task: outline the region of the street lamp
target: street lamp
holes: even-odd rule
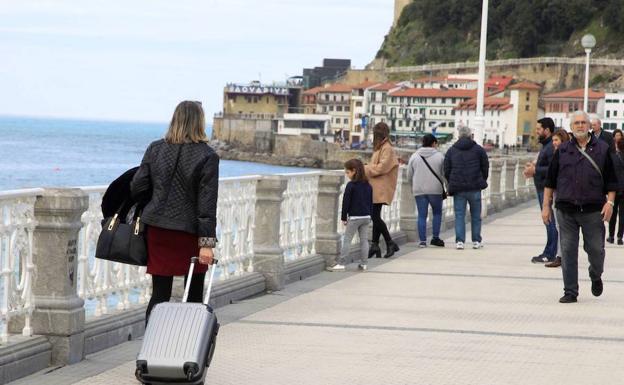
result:
[[[596,38],[591,34],[587,34],[582,37],[581,44],[585,50],[586,54],[585,82],[584,97],[584,106],[583,108],[586,113],[589,113],[588,108],[589,84],[589,74],[590,56],[592,48],[594,48],[596,44]]]
[[[479,61],[478,80],[478,86],[476,112],[476,116],[474,122],[474,139],[478,144],[482,144],[483,140],[485,122],[484,115],[485,82],[485,67],[487,38],[488,0],[483,0],[482,5],[482,15],[480,41]]]

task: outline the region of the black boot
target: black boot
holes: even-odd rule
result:
[[[371,242],[368,255],[368,258],[372,258],[374,256],[377,258],[381,258],[381,250],[378,243],[376,242]]]
[[[387,247],[386,256],[385,254],[384,258],[389,258],[393,256],[395,252],[396,252],[400,250],[397,244],[392,241],[386,243]]]

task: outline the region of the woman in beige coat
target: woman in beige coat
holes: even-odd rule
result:
[[[365,166],[366,174],[373,189],[373,207],[372,214],[373,228],[372,243],[369,252],[369,258],[374,255],[379,259],[381,256],[381,251],[379,247],[379,241],[380,235],[383,235],[386,245],[386,253],[384,258],[391,258],[399,248],[397,244],[393,242],[387,227],[381,216],[381,212],[383,205],[388,205],[392,202],[397,184],[399,164],[398,159],[389,138],[390,129],[386,123],[381,122],[375,125],[373,131],[373,147],[374,151],[372,157],[371,162]]]

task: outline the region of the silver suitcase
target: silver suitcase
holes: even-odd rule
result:
[[[219,325],[212,309],[208,305],[213,281],[216,262],[210,268],[210,277],[207,292],[204,298],[204,303],[187,303],[187,299],[194,267],[199,258],[193,256],[182,303],[168,302],[157,304],[153,309],[145,333],[142,346],[136,361],[136,377],[142,384],[203,384],[207,366],[208,368],[214,352]]]

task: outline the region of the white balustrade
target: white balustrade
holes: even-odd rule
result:
[[[33,234],[36,224],[34,213],[34,206],[37,194],[41,193],[41,189],[7,191],[0,193],[0,261],[2,268],[0,279],[1,298],[0,311],[0,342],[4,343],[8,341],[9,334],[8,330],[10,319],[16,316],[24,316],[24,326],[22,330],[22,335],[27,336],[33,335],[30,323],[34,305],[32,289],[33,282],[36,271],[33,262]]]
[[[250,177],[226,178],[220,179],[219,188],[217,214],[217,235],[218,241],[214,256],[219,260],[218,269],[215,273],[220,281],[233,277],[237,277],[249,272],[253,272],[254,240],[256,189],[259,176],[248,176]]]
[[[113,307],[119,310],[127,310],[133,305],[146,303],[150,295],[151,279],[146,273],[146,268],[111,262],[95,258],[95,253],[97,242],[101,229],[102,214],[101,209],[101,200],[106,187],[85,187],[81,189],[89,195],[89,208],[82,216],[81,220],[83,225],[79,235],[78,284],[78,295],[85,300],[87,308],[87,316],[97,316],[108,314]]]
[[[284,251],[284,255],[285,261],[292,261],[312,255],[316,254],[315,246],[316,236],[316,225],[318,190],[318,183],[321,172],[309,172],[311,173],[291,174],[285,174],[284,177],[288,178],[288,182],[287,187],[283,194],[283,200],[281,206],[280,245]]]
[[[381,216],[387,226],[390,233],[392,233],[400,231],[400,212],[401,190],[401,186],[403,175],[403,170],[401,170],[407,166],[401,166],[398,174],[397,185],[395,191],[393,200],[390,205],[384,205],[382,209]]]

